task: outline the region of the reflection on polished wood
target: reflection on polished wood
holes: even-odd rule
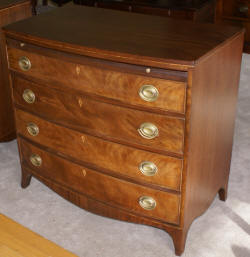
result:
[[[226,200],[234,129],[234,124],[244,31],[236,27],[217,26],[210,24],[198,24],[157,17],[73,5],[73,3],[49,13],[8,26],[5,31],[11,76],[19,146],[22,168],[22,187],[28,187],[32,175],[50,188],[68,200],[81,207],[94,213],[121,220],[154,226],[168,232],[172,236],[177,256],[184,252],[187,233],[192,222],[206,211],[218,193],[221,200]],[[19,60],[23,55],[30,60],[31,66],[29,70],[19,67]],[[35,97],[31,104],[25,100],[33,98],[23,97],[25,90],[31,90]],[[32,125],[31,134],[27,128],[27,124],[35,124],[40,132],[32,134],[38,130]],[[51,30],[45,29],[52,23]]]

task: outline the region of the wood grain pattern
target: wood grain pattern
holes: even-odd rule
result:
[[[166,230],[173,238],[175,234],[178,234],[181,229],[176,225],[168,223],[163,222],[152,218],[153,217],[140,216],[128,211],[116,207],[99,201],[78,193],[73,190],[44,177],[37,173],[34,176],[43,183],[51,189],[67,200],[73,203],[82,208],[102,216],[113,218],[125,221],[130,222],[148,225],[154,226],[154,227]],[[22,174],[26,173],[30,175],[35,172],[31,169],[23,166],[22,169]]]
[[[70,252],[60,247],[48,240],[35,233],[12,220],[0,213],[0,256],[3,257],[47,257],[51,256],[56,257],[78,257]]]
[[[7,60],[6,51],[5,38],[1,30],[0,33],[0,142],[12,140],[15,136],[15,127],[13,113],[10,88],[9,81],[9,76]],[[0,4],[0,27],[11,23],[31,16],[31,8],[29,0],[2,0]]]
[[[19,23],[8,26],[5,30],[8,36],[12,38],[16,38],[36,45],[92,57],[120,62],[163,68],[178,70],[185,70],[194,66],[197,61],[201,59],[241,31],[239,28],[228,26],[215,26],[211,24],[202,24],[185,22],[185,26],[182,21],[160,17],[137,14],[97,8],[73,5],[69,4],[55,11],[49,12],[41,16],[37,16],[30,21],[23,21]],[[44,29],[50,27],[50,30]]]
[[[70,188],[78,192],[108,204],[114,205],[136,213],[173,223],[178,224],[179,220],[179,210],[180,196],[175,194],[154,190],[147,187],[144,187],[108,176],[82,166],[73,163],[44,151],[24,141],[19,139],[20,141],[21,150],[23,161],[23,165],[28,167],[34,171],[34,174],[38,173],[39,175],[52,180],[67,187],[70,185]],[[146,210],[141,207],[138,202],[139,198],[144,195],[152,197],[156,200],[157,203],[155,209],[151,210]],[[39,155],[42,159],[42,165],[38,167],[33,166],[30,161],[30,156],[35,153]]]
[[[115,176],[121,175],[126,179],[131,178],[138,182],[154,184],[159,186],[164,187],[178,191],[180,190],[182,167],[182,160],[145,151],[107,141],[69,129],[53,124],[21,110],[16,109],[16,115],[17,133],[18,133],[35,142],[51,149],[56,148],[57,152],[74,158],[83,161],[86,166],[93,167],[101,171],[105,170]],[[157,173],[153,176],[146,176],[141,173],[138,166],[144,161],[149,161],[154,163],[158,169]],[[27,125],[31,122],[35,123],[39,128],[39,134],[35,136],[30,135],[27,130]]]
[[[184,230],[178,226],[171,224],[159,221],[155,219],[144,216],[139,216],[135,214],[108,204],[101,202],[81,194],[79,194],[72,190],[51,180],[39,175],[40,174],[35,174],[36,178],[46,185],[51,189],[69,201],[79,206],[80,207],[102,216],[118,219],[124,221],[148,225],[165,230],[172,238],[175,249],[176,255],[181,255],[183,251],[183,244],[185,244],[187,230]],[[28,174],[30,175],[34,172],[29,168],[22,166],[22,174]]]
[[[31,1],[23,0],[1,0],[0,4],[0,8],[1,10],[11,8],[9,7],[14,7],[14,8],[21,5],[27,5],[28,1],[29,2]],[[8,23],[9,25],[9,22]]]
[[[160,109],[180,113],[185,113],[185,83],[160,79],[156,78],[136,75],[108,70],[70,62],[66,62],[57,58],[53,58],[13,48],[9,48],[8,53],[10,68],[17,71],[32,77],[39,78],[51,84],[57,84],[86,93],[110,98],[136,106],[141,106],[148,107],[155,110]],[[155,102],[148,102],[140,98],[138,92],[143,85],[152,85],[156,87],[159,93],[159,96]],[[32,68],[30,70],[23,72],[18,64],[19,58],[23,56],[28,57],[32,64]]]
[[[183,196],[185,199],[182,203],[181,222],[183,229],[183,233],[179,237],[181,243],[178,248],[180,253],[184,251],[185,241],[186,234],[193,220],[204,213],[213,201],[217,193],[222,196],[227,194],[232,148],[235,114],[241,62],[243,41],[244,35],[242,34],[219,50],[218,52],[196,67],[195,71],[190,71],[190,75],[192,83],[192,95],[190,101],[190,123],[192,127],[189,132],[188,149],[184,156],[188,156],[186,170],[183,174]],[[221,200],[226,200],[222,197]]]
[[[172,70],[159,68],[155,67],[151,67],[147,65],[137,65],[129,63],[119,62],[112,61],[98,58],[90,57],[89,56],[76,54],[49,48],[42,46],[31,44],[30,45],[27,41],[23,42],[7,37],[6,42],[8,48],[15,48],[31,53],[36,53],[36,54],[54,58],[55,59],[59,59],[64,61],[82,65],[85,66],[89,66],[101,69],[126,73],[131,74],[140,75],[150,77],[159,78],[167,80],[172,80],[180,82],[186,82],[188,74],[186,71],[178,70]],[[150,72],[146,71],[150,68]]]
[[[176,118],[153,114],[146,112],[138,111],[104,103],[95,101],[90,98],[83,95],[68,94],[61,91],[55,90],[32,83],[18,77],[13,78],[14,96],[14,102],[27,110],[37,114],[49,120],[83,132],[126,144],[133,145],[157,152],[170,152],[181,155],[182,154],[184,135],[184,120],[180,118]],[[155,124],[158,128],[159,132],[159,136],[149,140],[141,137],[138,131],[141,124],[147,122]],[[25,89],[30,89],[36,94],[36,101],[31,105],[25,102],[22,97],[23,93]]]
[[[150,225],[166,230],[172,237],[177,255],[181,255],[184,251],[187,234],[191,223],[207,209],[218,192],[221,200],[226,200],[232,146],[233,130],[243,39],[243,29],[220,26],[185,24],[163,19],[90,8],[77,9],[70,5],[59,10],[35,19],[31,22],[23,22],[5,29],[9,48],[18,48],[12,55],[14,67],[18,58],[15,53],[30,52],[36,56],[35,62],[43,70],[47,69],[44,65],[48,65],[48,74],[39,75],[37,66],[35,75],[21,72],[17,67],[13,69],[12,76],[18,128],[18,139],[22,165],[22,187],[27,187],[33,175],[65,198],[81,207],[98,214],[123,220]],[[113,74],[127,73],[133,82],[135,77],[146,79],[167,79],[185,83],[185,112],[163,111],[162,107],[156,107],[140,105],[135,98],[129,99],[129,95],[118,94],[121,99],[111,98],[91,93],[94,86],[86,86],[90,91],[82,91],[69,81],[68,86],[62,80],[69,78],[76,81],[75,74],[82,74],[82,69],[72,68],[63,75],[61,66],[56,66],[62,61],[95,68],[96,74],[114,87]],[[164,178],[166,187],[162,187],[160,180],[147,180],[136,175],[141,156],[152,159],[168,173],[173,175],[173,181],[168,177]],[[141,138],[136,131],[142,122],[151,122],[159,127],[159,136],[153,140]],[[151,212],[139,209],[138,199],[142,194],[152,196],[157,200],[157,207]],[[36,137],[32,137],[27,134],[25,125],[29,120],[38,123],[41,133]],[[33,104],[26,104],[22,98],[23,90],[29,88],[35,93],[36,99]],[[34,168],[29,162],[30,153],[39,153],[43,161],[41,168]],[[178,169],[176,165],[182,163],[180,192],[174,188],[179,182]],[[56,73],[59,67],[62,77],[61,83],[51,78],[52,72]],[[61,60],[57,62],[39,61],[41,57]],[[123,77],[118,81],[122,88],[131,87],[128,82],[125,86]],[[145,68],[153,69],[152,75],[144,75]],[[43,26],[49,23],[54,25],[49,32]],[[83,75],[94,77],[94,73],[89,70]],[[123,162],[129,160],[131,164],[127,169]],[[91,156],[91,152],[98,156],[98,161]],[[91,151],[87,152],[84,148],[84,142]],[[84,33],[74,33],[81,28]],[[58,17],[64,17],[63,21],[58,22]],[[116,41],[117,37],[122,41],[121,45]],[[23,49],[19,44],[25,42]],[[112,90],[106,88],[105,94]],[[79,146],[79,137],[83,143]],[[172,165],[165,167],[165,163]]]

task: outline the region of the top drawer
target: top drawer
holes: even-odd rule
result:
[[[50,57],[31,52],[26,51],[9,46],[8,52],[10,69],[17,71],[42,80],[54,86],[63,86],[87,93],[111,99],[124,104],[128,104],[139,107],[165,111],[180,113],[185,114],[186,83],[145,76],[126,73],[99,68],[92,66],[80,64],[63,60],[59,58]],[[145,72],[146,75],[146,67]]]

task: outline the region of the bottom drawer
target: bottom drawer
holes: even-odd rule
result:
[[[45,151],[19,138],[19,144],[21,156],[22,164],[23,165],[33,170],[34,174],[47,178],[55,182],[63,185],[102,202],[136,213],[146,216],[165,221],[165,222],[177,224],[179,223],[179,215],[180,195],[156,190],[118,179],[84,167]]]

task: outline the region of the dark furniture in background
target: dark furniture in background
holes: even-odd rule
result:
[[[37,7],[38,0],[31,0],[32,8],[32,14],[35,15],[37,14],[36,9],[36,5]]]
[[[102,8],[113,9],[132,12],[139,13],[169,17],[179,19],[185,19],[195,21],[202,21],[213,22],[214,18],[215,4],[215,0],[149,0],[88,0],[73,0],[74,3],[82,5],[99,7]]]
[[[11,100],[11,95],[9,83],[9,76],[6,55],[6,51],[2,32],[0,32],[0,142],[7,141],[15,138],[15,129],[13,113],[12,105]],[[27,18],[31,16],[31,0],[0,0],[0,27],[17,21],[23,19]]]
[[[69,2],[73,0],[50,0],[55,3],[60,7],[64,4]],[[48,5],[48,0],[42,0],[43,5]]]
[[[216,13],[216,22],[219,23],[229,24],[235,26],[241,26],[245,28],[246,30],[245,38],[244,51],[248,53],[250,53],[250,1],[248,0],[217,0]]]
[[[235,114],[244,34],[241,28],[189,22],[153,16],[134,14],[104,9],[79,6],[69,4],[52,12],[10,25],[4,28],[7,41],[9,65],[12,77],[13,99],[15,107],[19,149],[22,168],[22,187],[28,187],[32,176],[36,177],[60,195],[83,208],[95,213],[117,219],[154,226],[166,231],[172,236],[177,256],[184,251],[187,233],[192,222],[206,211],[218,193],[221,200],[226,201],[233,139]]]

